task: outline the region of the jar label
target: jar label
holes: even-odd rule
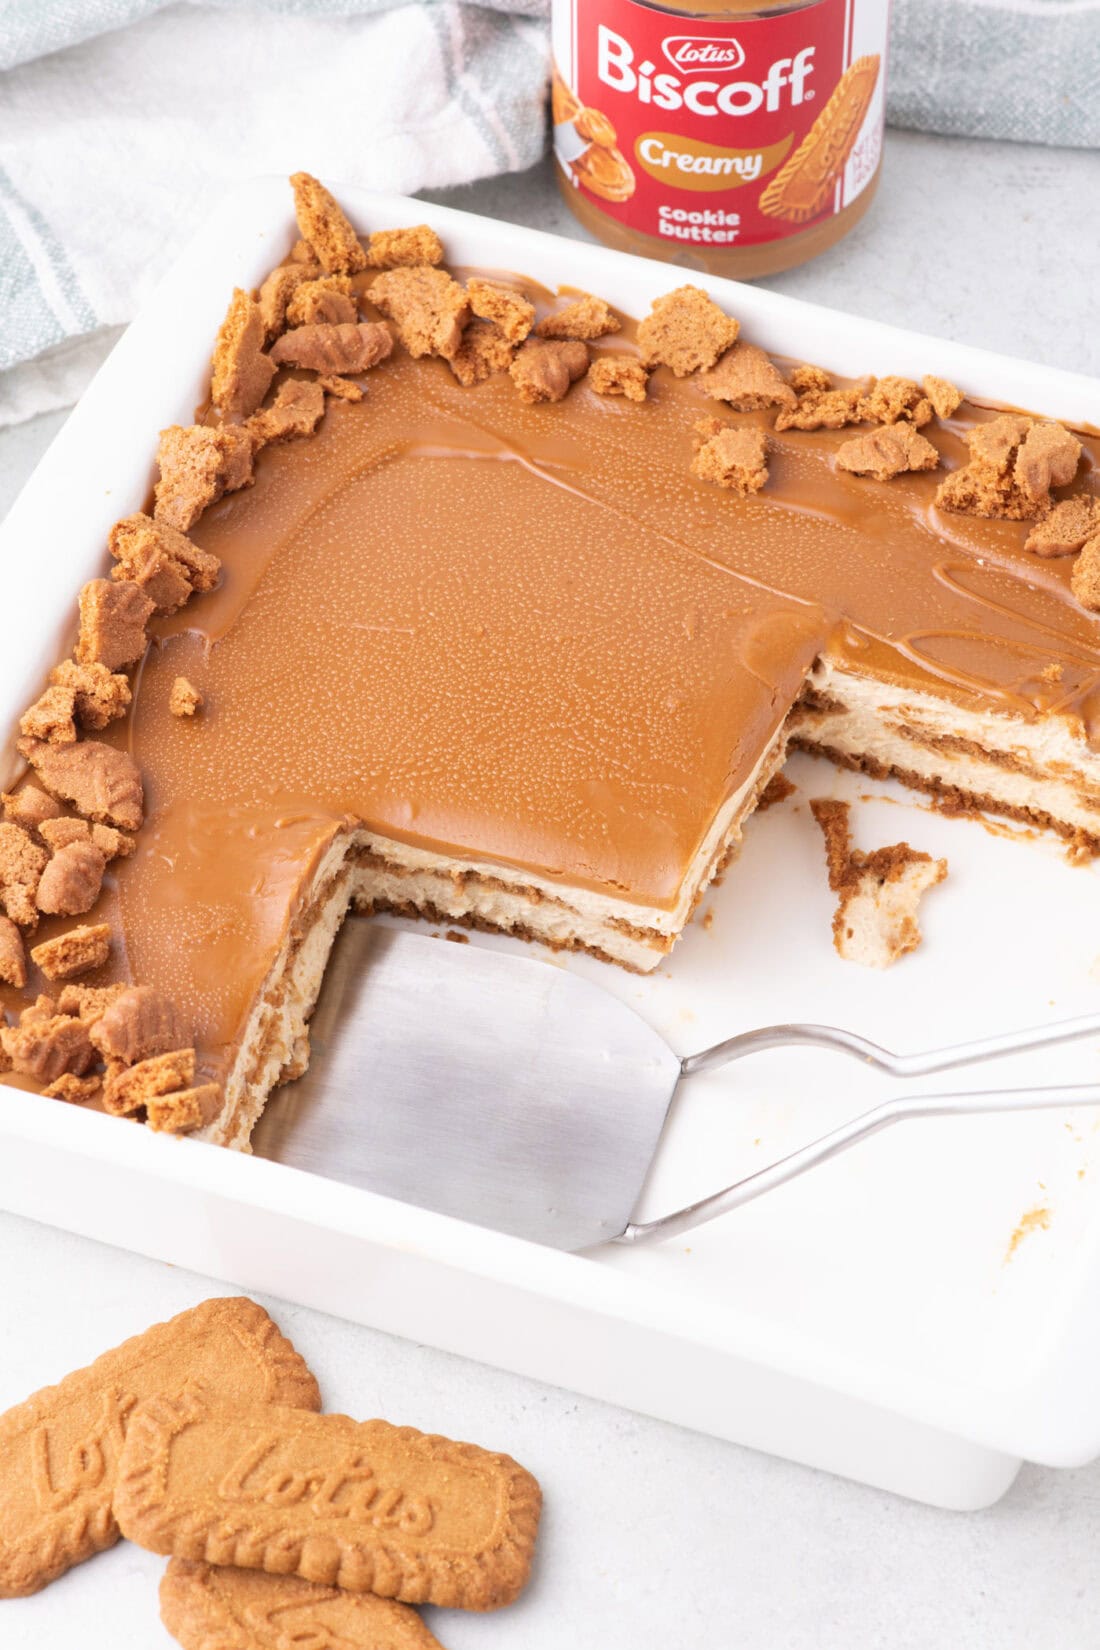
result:
[[[799,9],[745,19],[687,16],[630,0],[553,0],[554,67],[552,94],[555,154],[568,180],[623,226],[669,242],[728,250],[775,241],[834,215],[853,202],[875,175],[881,155],[889,0],[814,0]]]

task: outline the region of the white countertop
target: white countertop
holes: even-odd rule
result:
[[[1027,1467],[999,1506],[974,1516],[938,1512],[311,1312],[264,1300],[317,1372],[328,1408],[386,1417],[507,1449],[539,1475],[547,1496],[534,1584],[516,1608],[488,1618],[432,1612],[431,1623],[449,1650],[522,1644],[523,1649],[684,1650],[925,1650],[934,1644],[1008,1650],[1087,1650],[1100,1636],[1100,1466],[1064,1472]],[[1081,208],[1100,194],[1100,156],[891,134],[881,197],[867,219],[831,255],[766,284],[828,304],[1063,366],[1100,373],[1100,334],[1085,305],[1094,300],[1099,232]],[[8,1216],[0,1216],[0,1410],[150,1323],[225,1289],[206,1280]],[[163,1562],[125,1544],[71,1574],[35,1599],[0,1604],[0,1645],[5,1650],[140,1650],[172,1644],[157,1619],[155,1587]],[[578,232],[544,168],[432,198],[566,234]],[[55,414],[0,434],[0,511],[4,511],[62,419]]]

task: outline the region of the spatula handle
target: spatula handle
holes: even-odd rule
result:
[[[898,1054],[842,1028],[796,1023],[759,1028],[737,1035],[681,1060],[683,1076],[716,1069],[745,1056],[773,1048],[799,1046],[818,1047],[849,1055],[874,1068],[898,1077],[922,1076],[993,1058],[1058,1045],[1094,1035],[1100,1036],[1100,1015],[1089,1015],[910,1054]]]
[[[1064,1086],[907,1097],[888,1100],[772,1164],[691,1205],[653,1221],[631,1224],[613,1241],[636,1244],[675,1237],[746,1204],[791,1181],[895,1123],[916,1118],[954,1116],[1100,1105],[1100,1085],[1070,1085]]]

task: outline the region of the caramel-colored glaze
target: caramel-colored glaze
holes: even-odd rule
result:
[[[524,406],[507,375],[464,390],[441,360],[413,361],[401,349],[371,373],[363,403],[332,402],[315,436],[262,451],[254,485],[208,510],[193,536],[224,561],[221,587],[155,626],[156,639],[136,677],[133,712],[107,735],[130,746],[147,781],[148,818],[132,860],[117,863],[100,906],[120,937],[107,977],[130,977],[169,991],[195,1025],[205,1073],[222,1074],[326,845],[352,819],[403,843],[670,910],[719,809],[748,778],[818,655],[982,709],[1074,714],[1093,733],[1100,630],[1068,595],[1069,564],[1026,554],[1024,525],[938,515],[932,501],[943,471],[876,483],[835,472],[830,459],[849,431],[773,435],[769,485],[747,501],[691,477],[692,423],[703,415],[738,417],[659,369],[644,405],[598,397],[581,382],[561,405]],[[990,413],[969,407],[947,427],[926,429],[952,467],[963,460],[965,427]],[[192,720],[168,713],[170,685],[182,673],[202,691],[206,707]],[[1085,479],[1095,484],[1098,443],[1090,439]],[[1056,684],[1040,674],[1052,662],[1064,668]]]

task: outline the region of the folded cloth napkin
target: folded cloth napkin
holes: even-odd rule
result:
[[[421,0],[209,0],[195,5],[153,0],[0,0],[0,425],[74,401],[118,332],[222,187],[247,175],[300,169],[402,192],[438,188],[533,165],[544,149],[548,0]],[[1100,0],[894,0],[888,105],[891,122],[926,130],[1086,146],[1100,144]]]
[[[450,185],[533,165],[544,147],[547,47],[541,0],[495,0],[495,4],[395,4],[393,0],[222,0],[200,7],[145,0],[3,0],[0,11],[0,88],[0,370],[0,418],[6,424],[75,400],[115,336],[224,187],[253,174],[300,170],[399,192]]]
[[[1100,148],[1100,0],[894,0],[891,28],[887,118],[894,125],[939,133],[1088,148]]]

